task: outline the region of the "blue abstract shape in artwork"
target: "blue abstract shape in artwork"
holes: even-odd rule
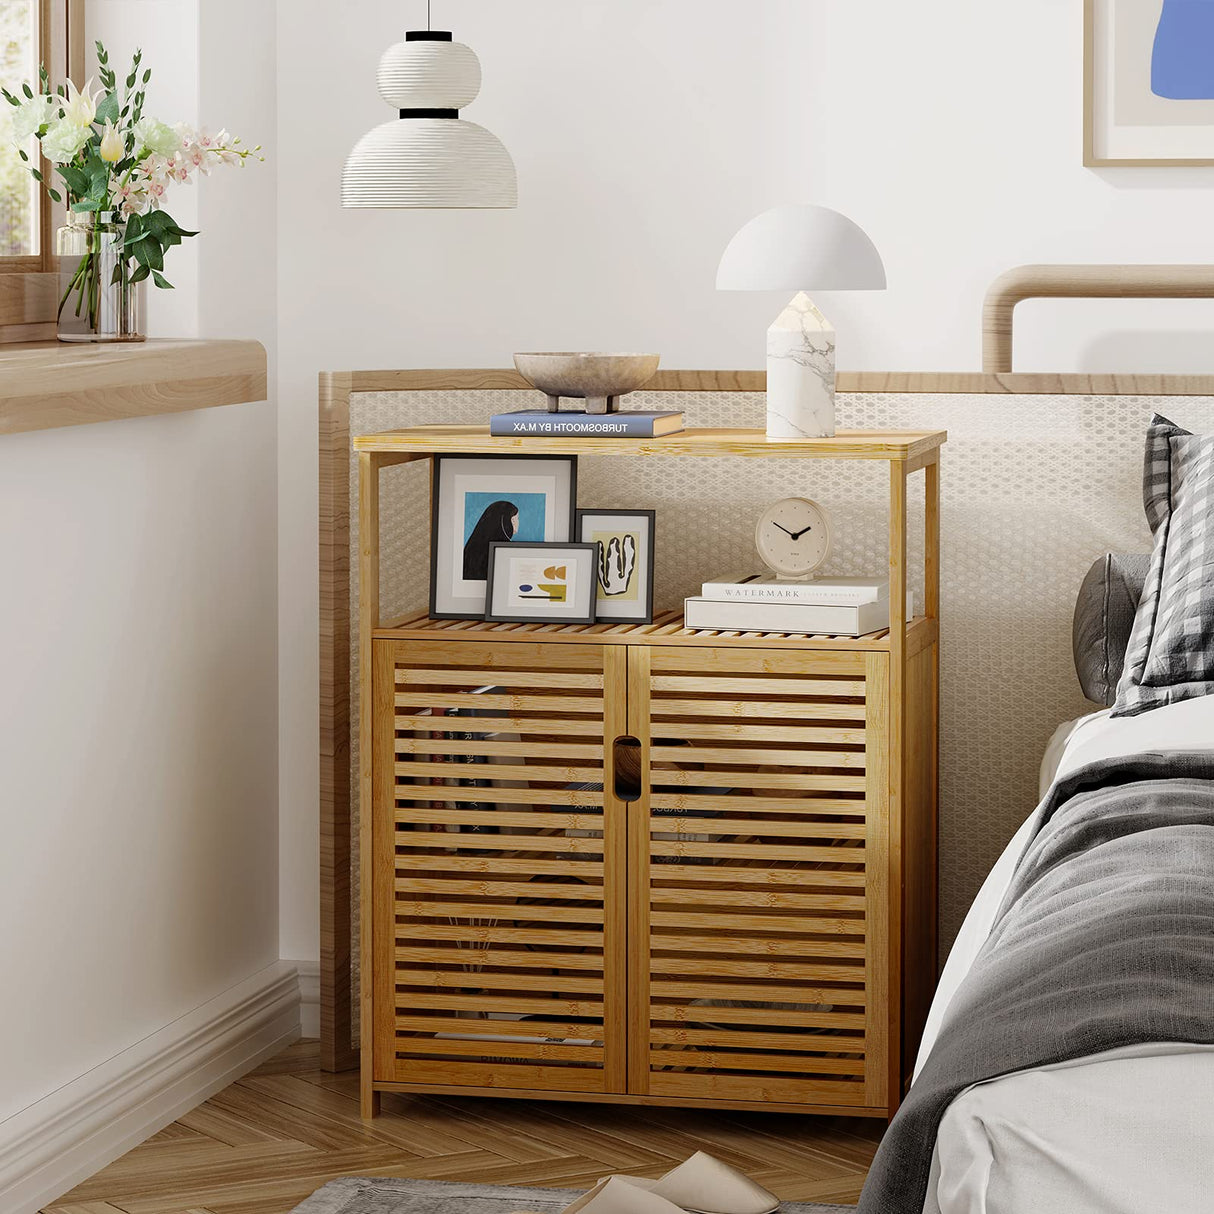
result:
[[[1163,7],[1153,47],[1151,78],[1152,93],[1163,98],[1182,100],[1214,100],[1214,0],[1164,0]]]

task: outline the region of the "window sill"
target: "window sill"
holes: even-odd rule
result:
[[[27,432],[128,418],[160,415],[267,399],[266,353],[260,343],[243,340],[151,340],[143,343],[70,345],[53,341],[0,345],[0,434]]]

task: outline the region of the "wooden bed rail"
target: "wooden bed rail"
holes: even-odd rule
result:
[[[1028,265],[1009,270],[993,283],[986,296],[983,313],[983,372],[989,374],[1010,374],[1013,364],[1013,312],[1019,301],[1034,298],[1214,298],[1214,265]]]

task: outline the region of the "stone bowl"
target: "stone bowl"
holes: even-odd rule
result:
[[[619,354],[562,352],[515,353],[514,360],[518,372],[538,390],[547,396],[550,411],[556,411],[561,397],[587,399],[587,412],[607,412],[615,410],[619,398],[644,386],[658,370],[660,356],[655,354]]]

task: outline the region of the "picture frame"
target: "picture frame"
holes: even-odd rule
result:
[[[1085,0],[1083,164],[1088,167],[1173,167],[1214,165],[1214,63],[1214,56],[1193,56],[1192,48],[1208,47],[1214,31],[1214,11],[1205,6],[1184,5],[1176,0],[1161,0]]]
[[[574,624],[590,625],[595,622],[595,594],[598,586],[599,544],[570,542],[538,543],[513,541],[491,543],[490,548],[487,597],[484,619],[488,622]]]
[[[654,612],[654,568],[656,512],[651,510],[582,509],[577,511],[575,537],[581,543],[599,542],[602,546],[596,593],[596,620],[600,622],[652,623]],[[628,558],[627,545],[628,537],[636,544],[632,559]]]
[[[484,619],[487,601],[490,545],[495,542],[567,542],[573,539],[576,520],[577,457],[573,455],[435,455],[432,479],[431,508],[430,617],[438,619]]]

